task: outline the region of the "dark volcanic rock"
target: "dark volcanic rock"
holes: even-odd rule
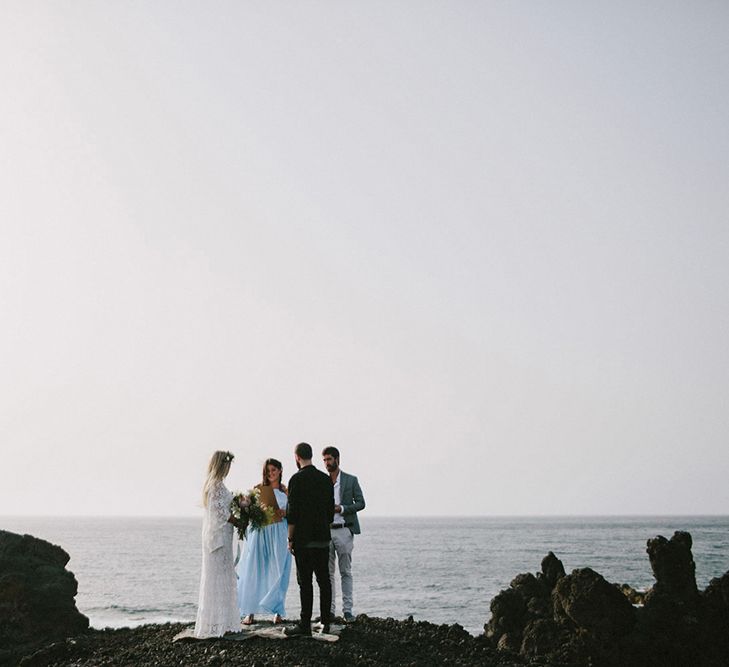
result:
[[[537,658],[541,655],[545,655],[553,651],[555,646],[561,644],[564,634],[559,625],[550,619],[542,619],[541,618],[530,622],[525,628],[523,634],[523,638],[519,653],[528,658]]]
[[[669,540],[660,535],[647,541],[647,551],[656,582],[646,595],[644,607],[640,619],[640,631],[653,647],[655,655],[682,661],[696,662],[696,656],[703,652],[700,623],[700,599],[695,578],[695,565],[691,551],[692,539],[688,532],[676,531]]]
[[[721,577],[712,579],[705,591],[701,594],[702,602],[701,606],[702,632],[700,641],[716,664],[721,664],[722,656],[726,659],[729,655],[729,571]]]
[[[497,647],[517,652],[521,650],[525,640],[525,628],[537,620],[552,620],[552,605],[550,596],[552,588],[551,582],[557,582],[564,573],[562,563],[551,552],[542,562],[542,572],[536,576],[530,573],[517,575],[512,581],[509,589],[502,591],[493,598],[490,607],[493,616],[484,627],[486,637]],[[541,638],[545,625],[535,625],[527,641],[527,645],[543,644]],[[528,654],[533,653],[533,648],[528,648]]]
[[[565,576],[565,570],[563,564],[555,555],[552,551],[549,551],[541,563],[541,572],[536,576],[545,582],[550,591],[554,588],[558,580]]]
[[[64,569],[70,557],[63,549],[43,540],[27,535],[20,535],[0,530],[0,646],[6,649],[25,644],[56,638],[63,638],[78,634],[88,628],[88,619],[77,610],[74,599],[77,592],[77,583],[72,573]]]
[[[729,663],[729,571],[722,577],[714,579],[703,593],[697,592],[691,538],[687,532],[676,532],[670,540],[660,536],[648,541],[648,553],[657,584],[645,595],[626,584],[620,586],[608,582],[596,572],[588,568],[579,569],[566,576],[560,561],[550,552],[542,562],[542,572],[535,577],[531,574],[517,575],[508,589],[496,595],[491,604],[492,617],[485,626],[484,640],[497,648],[515,651],[530,664],[609,667],[726,667]],[[645,604],[636,608],[631,602]]]
[[[502,649],[518,650],[522,640],[521,634],[526,621],[526,602],[516,590],[511,588],[502,591],[493,598],[490,604],[490,608],[492,615],[490,620],[484,627],[485,636],[492,641],[494,645]]]
[[[652,570],[656,579],[656,583],[646,598],[646,604],[650,604],[651,598],[665,596],[677,602],[693,604],[697,601],[698,593],[695,577],[695,565],[691,551],[692,539],[689,533],[682,531],[676,531],[669,541],[661,535],[647,541],[647,550]]]
[[[702,597],[704,604],[707,617],[714,618],[718,624],[724,623],[729,631],[729,571],[721,577],[712,579],[706,590],[702,593]]]
[[[634,605],[644,605],[646,593],[637,590],[628,584],[623,583],[618,587],[622,594]]]
[[[557,584],[552,594],[554,609],[554,618],[558,623],[587,631],[602,639],[608,640],[627,634],[635,623],[635,612],[631,604],[619,590],[590,568],[576,569],[569,575],[562,578]]]

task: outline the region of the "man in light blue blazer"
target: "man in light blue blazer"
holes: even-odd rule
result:
[[[335,571],[338,562],[341,581],[343,619],[347,622],[354,621],[353,602],[352,554],[354,535],[361,533],[357,513],[365,508],[365,500],[357,477],[343,472],[339,469],[340,453],[336,447],[328,446],[322,452],[323,460],[334,486],[335,515],[330,528],[331,538],[329,556],[329,572],[332,589],[332,598],[331,617],[334,618],[336,602]]]

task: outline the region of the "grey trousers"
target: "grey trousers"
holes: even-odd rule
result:
[[[352,613],[353,603],[352,555],[354,536],[349,528],[344,527],[337,529],[330,529],[331,539],[329,551],[329,574],[331,583],[332,597],[331,613],[334,617],[336,602],[335,570],[338,562],[341,581],[342,613]]]

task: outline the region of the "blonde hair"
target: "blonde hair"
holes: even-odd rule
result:
[[[208,495],[214,484],[223,480],[228,474],[234,455],[227,451],[215,451],[212,456],[208,465],[207,477],[203,487],[203,506],[207,508],[208,502]]]

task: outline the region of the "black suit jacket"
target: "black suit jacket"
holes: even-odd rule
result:
[[[294,546],[302,547],[311,542],[330,542],[330,528],[334,515],[334,499],[333,486],[330,476],[310,465],[301,469],[290,478],[288,489],[289,493],[287,518],[290,525],[295,526],[293,538]]]

